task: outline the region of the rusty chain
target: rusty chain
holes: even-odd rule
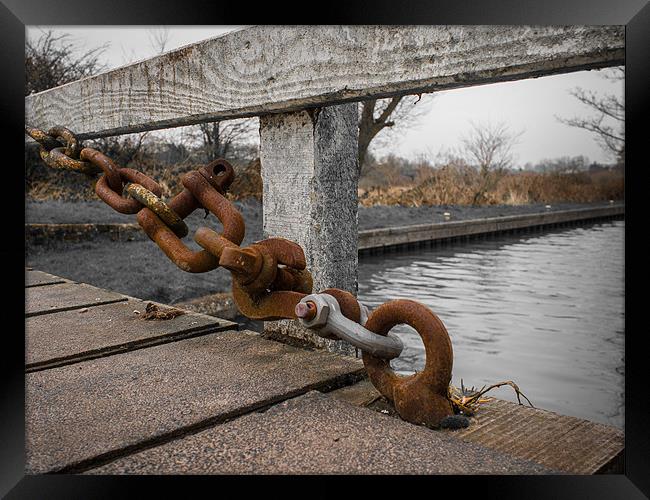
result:
[[[346,340],[362,350],[362,359],[372,383],[394,406],[400,416],[410,422],[436,428],[444,418],[453,414],[452,406],[447,396],[453,360],[452,345],[445,327],[437,316],[422,304],[408,300],[394,300],[382,305],[370,313],[349,291],[331,288],[312,295],[313,279],[307,268],[304,251],[297,243],[283,238],[269,238],[241,248],[245,228],[242,215],[224,195],[235,178],[233,167],[222,158],[180,176],[183,190],[167,202],[163,201],[161,186],[142,172],[129,168],[120,168],[108,157],[95,149],[84,147],[70,130],[58,125],[46,131],[26,126],[24,131],[40,145],[39,156],[49,167],[80,172],[90,177],[101,174],[95,185],[95,194],[118,213],[136,215],[138,223],[147,235],[175,265],[186,272],[200,273],[223,267],[231,273],[233,298],[238,309],[247,318],[259,320],[296,319],[323,338]],[[410,376],[400,376],[390,368],[390,359],[398,357],[403,347],[398,338],[388,334],[389,330],[399,324],[409,324],[423,339],[426,355],[425,370]],[[194,239],[203,249],[194,252],[181,241],[189,231],[184,219],[197,209],[204,209],[215,215],[224,227],[221,233],[203,225],[195,231]]]

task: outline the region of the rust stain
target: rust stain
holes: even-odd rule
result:
[[[191,58],[194,47],[192,46],[187,46],[171,52],[165,55],[168,63],[172,64],[186,60]]]

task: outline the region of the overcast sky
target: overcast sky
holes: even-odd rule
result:
[[[374,152],[379,155],[393,153],[410,158],[423,154],[434,155],[440,151],[453,148],[459,145],[461,137],[469,131],[471,122],[506,122],[513,131],[524,131],[514,150],[519,164],[535,163],[542,159],[564,156],[586,155],[591,161],[606,162],[612,161],[595,142],[592,134],[558,123],[556,116],[569,117],[590,115],[590,111],[568,93],[573,87],[580,87],[600,93],[611,93],[623,98],[623,83],[604,79],[601,71],[581,71],[567,74],[445,91],[436,93],[426,113],[421,119],[418,126],[399,136],[397,140],[382,144]],[[27,36],[31,38],[39,36],[43,29],[52,29],[58,34],[68,32],[81,51],[107,44],[102,60],[109,69],[152,56],[158,52],[152,40],[153,26],[134,27],[130,26],[57,26],[49,27],[27,26]],[[244,27],[238,26],[170,26],[165,51]]]

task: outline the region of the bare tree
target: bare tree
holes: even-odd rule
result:
[[[472,128],[469,134],[462,138],[462,142],[467,163],[478,168],[480,181],[473,200],[473,204],[477,204],[487,191],[491,189],[505,172],[514,162],[513,148],[517,143],[524,130],[515,133],[503,122],[494,124],[489,122],[483,123],[472,123]]]
[[[142,159],[143,152],[147,137],[150,132],[123,136],[112,136],[95,139],[87,143],[90,146],[98,149],[111,158],[116,163],[121,166],[126,166],[132,162]]]
[[[548,173],[548,172],[565,174],[570,173],[576,173],[587,170],[589,165],[589,159],[583,155],[571,156],[564,156],[552,159],[544,159],[538,162],[534,169],[539,172]]]
[[[163,27],[156,28],[148,30],[149,34],[150,44],[152,48],[160,54],[164,53],[168,45],[170,36],[169,29],[163,26]]]
[[[100,62],[102,54],[108,46],[107,44],[98,47],[82,50],[77,47],[68,34],[55,35],[52,30],[42,31],[40,36],[35,40],[27,39],[25,49],[25,95],[28,95],[62,85],[97,73],[107,67]]]
[[[246,119],[232,120],[221,122],[204,123],[199,125],[203,146],[202,148],[207,161],[212,161],[218,158],[227,157],[232,151],[234,146],[238,143],[246,142],[252,140],[253,134],[256,129],[256,120],[252,118]]]
[[[123,46],[125,45],[120,44],[120,49],[122,57],[122,62],[124,65],[129,64],[135,61],[137,58],[135,49],[132,46],[128,48],[128,50]]]
[[[421,95],[417,96],[398,96],[386,99],[373,99],[361,102],[359,120],[358,157],[360,173],[364,171],[368,157],[368,150],[371,143],[381,132],[385,131],[382,135],[386,141],[410,127],[413,127],[422,116],[429,110],[433,95],[427,95],[422,99]]]
[[[247,119],[233,120],[221,122],[214,122],[199,124],[194,130],[198,130],[198,135],[190,130],[186,137],[191,141],[199,139],[201,144],[200,148],[208,162],[221,157],[225,157],[232,152],[234,146],[238,143],[247,141],[251,136],[255,128],[256,119]],[[151,46],[159,53],[165,52],[169,41],[169,29],[165,27],[158,28],[149,30],[149,35]]]
[[[577,87],[569,93],[596,113],[587,117],[580,117],[566,118],[556,117],[561,123],[589,131],[596,135],[596,140],[604,151],[615,158],[619,164],[624,164],[625,144],[625,111],[624,98],[613,94],[600,95],[594,92]],[[603,74],[605,78],[614,81],[623,82],[625,77],[624,67],[616,67]]]
[[[511,131],[507,125],[503,122],[495,124],[488,122],[483,123],[471,123],[472,129],[470,133],[462,138],[462,143],[468,156],[468,163],[476,165],[482,175],[490,171],[502,171],[508,168],[512,165],[514,158],[512,149],[517,142],[523,131],[515,133]]]

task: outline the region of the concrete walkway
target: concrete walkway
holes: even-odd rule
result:
[[[472,418],[470,426],[464,429],[440,431],[463,441],[475,443],[497,451],[523,459],[533,461],[551,469],[573,474],[623,473],[624,443],[624,433],[617,428],[541,409],[533,408],[494,398],[482,406],[478,414]],[[331,396],[358,406],[370,408],[397,417],[393,409],[380,395],[367,379],[356,384],[333,391]]]
[[[415,248],[447,241],[466,240],[500,234],[545,230],[545,229],[605,220],[624,217],[625,204],[613,204],[607,206],[527,214],[445,222],[441,223],[412,225],[359,231],[358,248],[359,256],[406,248]]]
[[[194,473],[292,473],[539,474],[563,471],[542,460],[527,459],[468,438],[469,434],[435,431],[415,426],[366,406],[357,396],[360,391],[372,392],[360,360],[325,352],[305,350],[262,338],[252,331],[237,331],[237,324],[188,311],[168,319],[145,319],[146,302],[29,269],[26,273],[26,473],[153,474]],[[527,432],[527,418],[518,418],[517,433]],[[499,418],[522,415],[516,405]],[[565,427],[555,437],[567,436]],[[474,424],[467,431],[482,429]],[[174,309],[159,305],[166,312]]]

